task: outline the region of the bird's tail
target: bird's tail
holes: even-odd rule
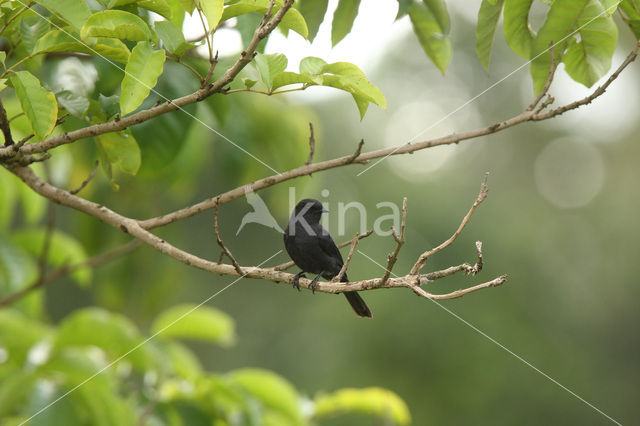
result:
[[[371,318],[372,314],[369,308],[361,296],[356,292],[346,292],[342,294],[344,294],[354,311],[358,316],[363,317]],[[348,282],[348,279],[345,273],[341,281],[344,282]]]

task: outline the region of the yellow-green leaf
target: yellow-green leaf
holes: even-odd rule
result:
[[[133,49],[125,69],[125,74],[121,86],[120,105],[122,115],[126,115],[138,108],[149,94],[150,90],[156,85],[158,77],[161,75],[165,58],[165,54],[164,50],[154,50],[149,42],[144,41],[138,43]]]
[[[196,305],[182,304],[174,306],[159,314],[152,324],[151,331],[153,334],[161,332],[159,337],[199,340],[211,342],[226,346],[232,344],[235,340],[235,331],[233,319],[224,312],[208,306],[201,306],[195,309]]]
[[[66,22],[68,22],[78,31],[92,14],[84,0],[35,0],[36,3],[59,16]]]
[[[141,163],[141,158],[140,149],[135,139],[130,132],[121,132],[119,133],[107,133],[97,136],[98,142],[107,159],[112,166],[118,166],[123,172],[134,175],[137,173]]]
[[[219,23],[223,13],[224,0],[199,0],[200,6],[206,18],[208,25],[209,31],[214,31]]]
[[[330,417],[340,414],[354,413],[365,414],[376,416],[386,420],[384,423],[403,425],[409,424],[411,421],[410,413],[406,404],[399,396],[388,390],[375,387],[361,389],[349,388],[342,389],[330,394],[321,396],[315,399],[315,406],[314,419],[318,419]]]
[[[58,108],[55,95],[41,86],[39,80],[28,71],[19,71],[14,73],[10,74],[10,79],[23,110],[37,138],[42,140],[53,131],[57,118]]]
[[[153,40],[154,36],[146,23],[139,17],[131,13],[120,10],[106,10],[92,15],[85,23],[81,31],[81,36],[83,40],[89,37],[105,37],[123,39],[134,41]]]
[[[34,53],[57,52],[78,52],[102,56],[110,60],[122,63],[127,63],[129,58],[130,52],[126,45],[118,39],[110,38],[90,38],[83,42],[74,39],[71,35],[64,31],[58,30],[54,30],[49,32],[39,39],[34,48]]]
[[[494,4],[489,0],[482,0],[478,16],[478,22],[476,30],[476,54],[486,71],[489,72],[489,66],[493,42],[498,21],[504,4],[504,0],[494,0]]]
[[[441,10],[437,8],[438,14],[434,14],[432,10],[424,5],[416,3],[409,7],[408,12],[416,35],[425,52],[442,73],[444,73],[451,59],[452,53],[451,41],[448,35],[448,28],[442,26],[449,23],[441,15]]]

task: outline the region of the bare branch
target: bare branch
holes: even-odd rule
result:
[[[400,250],[405,241],[404,234],[407,209],[407,198],[404,196],[403,201],[401,221],[400,234],[398,237],[394,228],[392,226],[391,230],[393,237],[396,242],[396,247],[392,253],[387,256],[388,261],[385,270],[384,274],[382,278],[382,285],[384,285],[388,279],[392,271],[397,259]]]
[[[545,96],[549,89],[553,80],[554,75],[556,67],[554,52],[553,40],[549,44],[549,51],[551,58],[549,71],[546,82],[541,91],[532,103],[528,107],[525,111],[532,111],[537,106],[541,99]]]
[[[445,294],[433,294],[428,292],[416,285],[412,286],[411,289],[418,295],[425,298],[433,300],[444,300],[458,298],[470,293],[487,288],[502,285],[507,279],[507,275],[502,275],[490,281],[470,287]]]
[[[237,273],[241,276],[244,274],[240,266],[228,248],[224,244],[220,236],[218,224],[218,204],[215,208],[214,219],[214,228],[218,244],[221,248],[223,252],[230,260]],[[219,265],[222,259],[222,255],[218,262]]]
[[[448,239],[438,246],[430,250],[425,252],[421,255],[410,271],[410,275],[417,275],[428,258],[432,255],[451,245],[460,234],[470,219],[476,209],[484,200],[488,193],[487,181],[489,172],[487,172],[481,185],[480,191],[472,206],[453,235]]]
[[[310,121],[309,126],[310,130],[309,145],[310,149],[309,151],[309,155],[307,160],[305,163],[308,167],[312,162],[315,150],[315,142],[313,125]]]
[[[332,280],[332,282],[340,282],[345,274],[350,262],[356,247],[359,241],[359,232],[357,232],[351,241],[351,246],[347,257],[345,261],[338,274]]]
[[[94,176],[97,170],[99,165],[99,161],[97,160],[96,159],[94,167],[88,176],[80,185],[80,186],[75,189],[69,191],[70,193],[74,195],[78,193],[87,186]]]
[[[205,88],[207,84],[209,84],[210,81],[213,75],[215,69],[218,63],[218,56],[219,52],[217,50],[214,57],[210,59],[210,67],[208,71],[206,76],[201,85],[201,88]]]
[[[355,152],[349,158],[348,164],[352,163],[360,156],[362,148],[364,144],[364,139],[361,139],[357,147]],[[365,163],[369,161],[367,161],[362,162]]]

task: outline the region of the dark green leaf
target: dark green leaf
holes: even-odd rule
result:
[[[163,42],[165,48],[171,53],[179,57],[183,55],[188,50],[196,46],[194,44],[186,42],[182,31],[169,21],[157,21],[154,25],[157,34]]]
[[[360,2],[360,0],[340,0],[333,16],[332,31],[331,37],[333,46],[340,42],[351,30],[355,19],[358,13]]]
[[[408,14],[408,9],[413,2],[413,0],[398,0],[398,9],[397,14],[395,19],[397,20],[403,17]]]
[[[489,67],[493,42],[497,25],[498,23],[504,2],[504,0],[494,0],[494,5],[488,0],[483,0],[478,14],[478,25],[476,29],[476,53],[481,63],[487,72],[489,72]]]
[[[128,131],[117,133],[107,133],[97,136],[97,140],[109,163],[113,166],[118,166],[122,172],[135,175],[140,167],[141,161],[140,149],[133,135]]]
[[[40,38],[49,31],[49,23],[38,16],[33,16],[29,17],[26,17],[20,20],[20,34],[28,52],[34,52],[34,47],[39,38]]]
[[[10,75],[10,79],[23,110],[34,132],[38,139],[42,140],[53,131],[56,123],[58,110],[56,99],[54,94],[41,86],[39,80],[28,71],[18,71]]]
[[[89,107],[89,101],[87,97],[74,93],[68,90],[64,90],[56,93],[56,97],[59,104],[63,107],[71,114],[78,117],[82,117]]]

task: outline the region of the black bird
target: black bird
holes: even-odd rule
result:
[[[294,286],[299,289],[298,279],[306,272],[318,275],[312,280],[311,287],[313,291],[319,278],[331,279],[338,275],[344,263],[340,252],[327,230],[322,227],[320,220],[322,213],[327,212],[319,201],[314,199],[304,199],[296,205],[284,234],[284,241],[285,247],[292,260],[302,271],[294,277]],[[372,314],[365,302],[357,292],[345,292],[344,294],[357,315],[361,317],[372,317]],[[349,282],[346,273],[342,277],[342,282]]]

